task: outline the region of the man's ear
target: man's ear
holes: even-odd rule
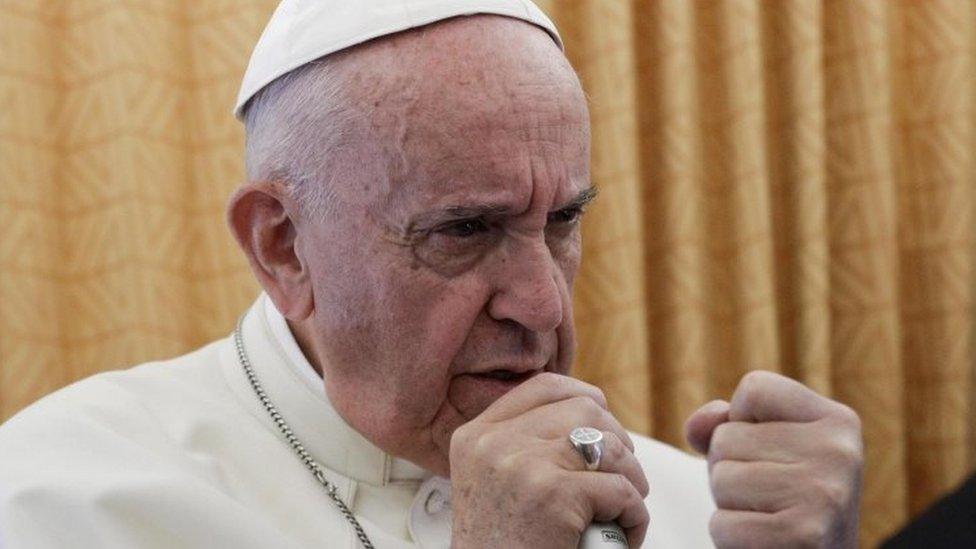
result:
[[[247,257],[251,268],[256,278],[282,314],[290,320],[299,321],[308,317],[315,308],[308,266],[304,262],[296,247],[298,237],[295,224],[289,210],[289,205],[294,206],[289,198],[286,185],[279,182],[252,182],[242,186],[231,196],[227,208],[227,222],[232,233]]]

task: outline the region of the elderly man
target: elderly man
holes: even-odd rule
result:
[[[0,523],[7,548],[84,547],[576,547],[592,522],[604,522],[591,541],[607,546],[698,547],[851,547],[856,537],[861,452],[858,419],[850,410],[776,374],[746,376],[729,402],[712,402],[688,420],[689,440],[707,462],[623,429],[598,389],[567,376],[575,353],[570,293],[581,255],[579,220],[595,192],[589,180],[589,122],[584,95],[551,23],[528,0],[372,2],[283,2],[252,57],[237,110],[246,124],[248,182],[235,192],[228,206],[228,222],[264,292],[231,336],[183,357],[89,378],[42,400],[0,428]]]

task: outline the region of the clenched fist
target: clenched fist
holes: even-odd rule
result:
[[[819,395],[795,381],[773,373],[757,371],[743,377],[730,402],[714,401],[697,410],[685,424],[688,443],[707,456],[712,491],[717,507],[710,524],[710,533],[718,548],[812,547],[823,548],[847,548],[856,546],[863,449],[859,417],[850,408]]]

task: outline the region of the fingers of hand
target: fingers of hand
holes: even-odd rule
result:
[[[715,464],[710,475],[710,483],[713,497],[719,509],[770,512],[776,512],[791,507],[797,503],[796,499],[804,496],[792,489],[798,473],[796,466],[777,463],[723,460]]]
[[[761,424],[731,421],[717,426],[712,435],[710,447],[707,456],[710,467],[720,460],[767,461],[781,463],[793,463],[816,453],[816,436],[820,434],[814,424],[777,422],[762,423]]]
[[[773,421],[807,422],[817,420],[840,411],[843,406],[818,394],[796,381],[781,375],[770,372],[756,370],[748,373],[741,379],[730,401],[729,416],[730,421],[766,422]]]
[[[709,444],[715,428],[723,423],[728,421],[729,403],[722,400],[714,400],[704,405],[691,415],[685,424],[685,438],[694,449],[702,454],[708,453]]]
[[[619,474],[627,478],[636,489],[643,499],[649,494],[649,485],[645,473],[633,451],[624,444],[615,433],[608,431],[603,431],[603,453],[598,471]],[[574,471],[585,471],[585,461],[577,450],[567,441],[552,440],[553,451],[558,453],[562,467],[567,470]]]
[[[588,397],[577,396],[542,406],[527,413],[520,419],[518,428],[523,432],[529,432],[541,438],[567,440],[572,428],[584,426],[614,433],[617,437],[631,452],[634,448],[633,441],[620,423],[611,413]]]
[[[824,419],[806,423],[771,422],[765,423],[727,422],[717,427],[713,433],[708,455],[711,487],[718,509],[712,526],[715,543],[720,547],[772,547],[802,545],[822,545],[827,537],[855,535],[857,503],[862,455],[859,430],[849,418],[834,414]]]
[[[787,511],[773,514],[749,511],[727,510],[718,510],[711,517],[709,527],[710,533],[716,546],[721,549],[758,549],[790,547],[855,547],[856,541],[840,539],[832,532],[833,526],[828,517],[797,511]]]
[[[573,473],[575,485],[579,491],[579,499],[589,503],[588,515],[593,517],[593,521],[616,521],[627,533],[630,547],[640,547],[646,533],[649,522],[649,514],[642,496],[628,478],[619,474],[600,472]]]
[[[712,491],[717,505],[722,512],[743,511],[747,514],[734,515],[744,521],[761,520],[765,525],[776,521],[763,513],[773,514],[799,505],[808,494],[802,479],[825,448],[817,444],[825,440],[823,425],[816,423],[798,423],[768,420],[779,416],[813,422],[819,416],[809,411],[815,408],[823,412],[818,401],[812,406],[805,399],[817,401],[823,398],[800,386],[801,391],[789,396],[795,382],[772,374],[758,373],[746,377],[729,405],[719,401],[707,404],[693,414],[686,425],[687,438],[694,447],[707,453]],[[785,402],[801,402],[798,415],[789,415],[797,410],[775,411],[777,391],[785,391],[780,386],[786,386]],[[839,484],[828,482],[816,483],[809,491],[824,493],[826,500],[836,499],[842,495],[829,488]],[[753,546],[764,541],[749,538],[742,546]],[[724,542],[715,540],[721,546],[738,546]],[[765,536],[762,540],[775,540],[780,538]],[[811,460],[811,464],[804,468],[803,463]],[[720,525],[723,521],[722,514],[717,520]]]
[[[821,469],[827,475],[857,472],[862,465],[863,447],[859,427],[838,424],[838,420],[829,419],[811,423],[770,422],[761,424],[738,422],[727,422],[717,427],[713,433],[708,458],[710,470],[717,463],[723,460],[754,461],[764,461],[787,464],[806,462]]]
[[[605,410],[608,406],[604,394],[599,388],[569,376],[547,372],[543,372],[532,377],[497,400],[484,411],[480,417],[489,421],[500,421],[518,416],[543,405],[577,397],[586,397]]]

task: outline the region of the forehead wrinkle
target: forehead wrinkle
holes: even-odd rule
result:
[[[587,155],[567,149],[587,146],[577,138],[586,132],[587,117],[585,101],[574,72],[546,32],[524,22],[493,16],[470,16],[438,23],[366,44],[347,58],[356,71],[354,100],[366,114],[370,131],[383,151],[390,181],[384,202],[386,211],[404,213],[404,198],[414,202],[439,198],[455,180],[470,193],[496,187],[490,179],[518,178],[537,186],[531,177],[530,156],[559,146],[568,160]],[[511,200],[517,199],[504,185],[496,185]],[[517,198],[523,207],[530,199],[531,191]],[[573,173],[585,168],[585,160],[570,168]],[[517,149],[522,160],[510,162]],[[443,181],[431,188],[434,179]],[[472,186],[464,181],[482,183]]]
[[[554,86],[575,88],[575,95],[582,97],[575,75],[562,54],[544,31],[528,23],[498,16],[469,16],[444,21],[381,39],[369,44],[354,53],[368,91],[363,101],[368,108],[400,110],[422,103],[433,112],[440,105],[439,114],[478,110],[490,105],[514,108],[515,99],[527,95],[540,95],[532,100],[538,104],[547,104],[554,94],[544,92]],[[507,101],[498,101],[508,95]]]

